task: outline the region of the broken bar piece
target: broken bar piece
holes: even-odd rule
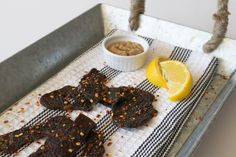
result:
[[[104,139],[102,134],[98,132],[94,132],[94,130],[89,137],[88,142],[87,140],[86,146],[81,156],[82,157],[103,157],[104,152],[105,154],[105,149],[103,143],[104,143]]]
[[[46,108],[56,110],[56,109],[68,111],[78,110],[91,111],[93,107],[93,105],[97,104],[102,98],[102,94],[103,95],[106,88],[105,84],[107,81],[106,76],[102,74],[96,69],[92,69],[88,74],[84,75],[80,82],[80,86],[76,87],[70,86],[66,86],[62,88],[43,95],[40,99],[40,103]]]
[[[144,124],[155,116],[157,115],[157,111],[154,109],[152,104],[154,100],[154,95],[139,89],[130,87],[122,87],[124,92],[125,97],[122,97],[122,101],[120,101],[116,104],[114,105],[112,109],[113,113],[113,119],[114,123],[121,127],[132,127],[130,128],[138,127]]]
[[[61,124],[51,133],[50,134],[45,143],[45,144],[40,147],[37,151],[30,155],[30,157],[37,157],[41,156],[50,157],[72,157],[76,156],[77,151],[81,148],[82,144],[86,142],[86,140],[90,134],[90,133],[96,126],[96,124],[89,118],[82,114],[81,114],[75,119],[77,120],[69,122],[65,122],[61,121]]]

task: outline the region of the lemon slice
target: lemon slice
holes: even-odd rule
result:
[[[146,76],[149,81],[153,84],[160,87],[165,88],[167,88],[167,84],[165,79],[164,78],[162,74],[162,72],[160,64],[161,61],[165,59],[157,57],[155,58],[151,61],[147,67],[146,72]]]
[[[186,65],[180,62],[172,60],[168,61],[165,61],[160,63],[163,75],[167,83],[168,90],[170,94],[169,99],[172,101],[179,101],[187,97],[189,94],[192,88],[192,76],[189,70]]]

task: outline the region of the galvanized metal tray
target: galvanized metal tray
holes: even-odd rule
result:
[[[128,20],[129,12],[125,10],[102,4],[100,4],[43,38],[0,64],[0,85],[1,89],[0,96],[0,111],[4,114],[4,110],[23,97],[59,71],[87,49],[100,40],[110,31],[115,28],[118,29],[128,30]],[[180,135],[172,148],[168,156],[190,156],[193,151],[199,142],[201,138],[223,105],[225,101],[235,87],[236,83],[236,76],[234,72],[236,67],[234,60],[236,57],[236,41],[232,39],[225,39],[222,45],[213,53],[208,55],[214,55],[220,59],[220,63],[217,74],[209,88],[206,92],[203,98],[185,125]],[[175,45],[202,52],[201,48],[204,42],[209,39],[210,34],[208,33],[147,16],[141,16],[141,26],[137,34],[161,40]]]

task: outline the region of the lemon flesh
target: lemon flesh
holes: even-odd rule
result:
[[[158,57],[155,58],[151,61],[147,67],[146,72],[146,76],[149,81],[153,84],[160,87],[165,88],[167,88],[167,84],[165,79],[164,78],[162,74],[162,72],[161,68],[160,63],[162,59]]]
[[[179,101],[187,97],[191,91],[192,87],[192,76],[189,70],[186,65],[178,61],[177,61],[169,60],[171,61],[166,61],[160,62],[160,64],[162,71],[164,77],[167,83],[168,90],[170,95],[169,98],[172,101]]]

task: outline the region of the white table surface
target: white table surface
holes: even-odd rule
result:
[[[93,0],[22,0],[19,1],[15,0],[0,0],[0,62],[15,54],[15,53],[36,41],[54,30],[82,13],[96,4],[100,2],[104,2],[110,4],[124,8],[129,8],[129,0],[101,0],[97,1]],[[236,119],[236,91],[234,91],[232,95],[228,100],[224,106],[221,113],[218,116],[204,137],[199,147],[192,156],[194,157],[236,157],[236,127],[235,123]],[[193,27],[208,31],[210,32],[213,22],[210,18],[216,6],[215,1],[211,0],[207,1],[203,0],[196,1],[192,0],[181,0],[174,2],[177,5],[169,5],[171,0],[149,0],[147,6],[147,14],[165,19]],[[232,15],[228,34],[229,37],[236,38],[236,1],[230,1],[230,7]],[[182,11],[179,10],[183,7],[188,12],[188,16]]]

